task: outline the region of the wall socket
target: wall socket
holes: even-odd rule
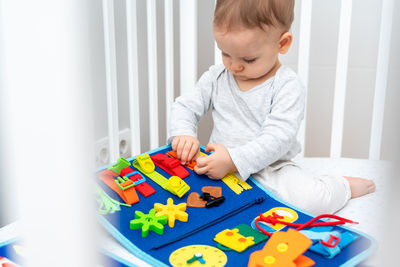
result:
[[[109,144],[109,138],[107,137],[103,137],[105,138],[100,139],[95,142],[95,165],[96,167],[100,167],[106,165],[110,163]],[[130,128],[125,128],[119,132],[119,151],[120,157],[128,158],[131,157],[131,139]]]

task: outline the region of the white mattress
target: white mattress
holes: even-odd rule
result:
[[[332,173],[348,176],[361,177],[373,180],[376,185],[376,192],[355,199],[351,199],[345,207],[335,214],[359,222],[359,224],[350,225],[349,227],[360,231],[366,233],[375,238],[378,243],[378,251],[379,249],[379,243],[382,243],[386,221],[382,219],[385,214],[385,210],[388,193],[388,189],[389,171],[390,163],[386,161],[344,158],[337,159],[323,158],[296,158],[296,162],[305,169],[319,174]],[[370,266],[379,266],[377,257],[373,256],[364,263]]]

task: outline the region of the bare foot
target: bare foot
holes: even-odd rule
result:
[[[371,180],[366,179],[357,177],[349,177],[343,176],[349,181],[351,192],[351,198],[355,198],[374,192],[376,188],[375,183]]]

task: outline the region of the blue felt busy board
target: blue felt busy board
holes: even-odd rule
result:
[[[297,212],[298,218],[295,223],[305,223],[314,217],[276,198],[251,177],[247,182],[252,188],[236,195],[222,180],[212,180],[204,175],[197,175],[194,171],[187,169],[190,175],[183,180],[190,186],[190,190],[181,198],[163,189],[156,183],[144,175],[147,183],[155,189],[156,193],[146,197],[139,194],[139,202],[134,204],[130,207],[121,206],[119,211],[104,215],[99,215],[99,220],[103,227],[129,251],[143,260],[154,266],[170,266],[170,255],[175,251],[183,247],[193,245],[207,245],[217,248],[218,244],[214,239],[217,234],[226,229],[232,229],[241,224],[251,226],[254,219],[260,214],[277,207],[287,207]],[[142,229],[130,230],[130,222],[135,219],[135,211],[140,211],[146,214],[153,208],[155,203],[167,204],[167,199],[172,198],[174,204],[186,203],[188,195],[192,192],[200,193],[203,186],[217,186],[222,188],[222,194],[225,198],[224,202],[217,207],[205,208],[197,208],[187,207],[188,222],[175,221],[175,225],[172,229],[166,224],[162,235],[150,231],[147,237],[142,237]],[[308,250],[303,254],[314,261],[316,266],[354,266],[367,258],[376,248],[375,241],[368,235],[340,226],[333,226],[334,231],[351,235],[355,239],[332,258],[327,257]],[[227,257],[226,266],[247,266],[251,253],[262,249],[268,240],[251,247],[241,253],[234,251],[223,251]],[[120,202],[124,202],[121,198],[97,177],[96,183],[111,197]],[[198,228],[204,228],[203,230],[160,248],[157,246],[164,244]],[[164,154],[171,150],[171,146],[167,145],[145,153],[151,156],[160,153]],[[156,171],[168,179],[171,175],[156,166]],[[225,219],[225,215],[239,210],[238,213]],[[217,219],[221,221],[209,227],[203,227],[213,222]],[[260,203],[248,205],[260,199],[265,199]],[[98,170],[97,174],[109,167],[107,166]],[[127,160],[132,164],[136,157]],[[287,226],[280,231],[287,231]],[[131,169],[137,170],[131,165]],[[246,206],[245,210],[241,207]]]

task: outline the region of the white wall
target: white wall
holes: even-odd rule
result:
[[[347,93],[344,125],[343,150],[342,157],[368,158],[368,154],[374,89],[380,20],[381,0],[353,0],[353,8]],[[333,101],[340,7],[340,1],[313,1],[313,10],[311,35],[310,71],[305,152],[306,156],[329,156]],[[118,74],[120,129],[129,128],[126,49],[124,1],[115,1]],[[199,77],[213,63],[214,55],[212,28],[212,23],[214,0],[200,0],[198,4],[198,39],[199,45],[198,60],[198,73]],[[138,13],[139,37],[140,87],[141,99],[146,99],[147,94],[146,23],[145,0],[138,0],[138,10],[143,10]],[[399,69],[398,52],[395,48],[399,41],[398,18],[394,15],[390,70],[388,85],[386,117],[391,116],[392,97],[399,85]],[[104,83],[99,86],[99,93],[95,98],[96,112],[96,140],[107,135],[105,92]],[[160,99],[165,94],[163,86],[165,79],[164,75],[163,26],[163,0],[157,0],[158,14],[157,23],[158,27],[159,61],[159,93]],[[294,36],[294,43],[289,53],[281,57],[282,61],[296,70],[298,55],[299,9],[301,1],[297,0],[295,10],[295,19],[292,29]],[[149,149],[148,129],[147,102],[141,102],[141,126],[144,131],[141,136],[142,140],[141,148],[143,152]],[[392,125],[385,117],[384,134],[382,149],[382,158],[388,158],[390,145],[385,137],[393,135]],[[212,124],[211,118],[207,116],[205,120],[200,123],[199,136],[201,142],[206,145]],[[175,62],[179,64],[179,16],[175,15]],[[159,125],[160,129],[166,129],[163,108],[164,103],[160,101],[160,121]],[[179,91],[179,65],[175,73],[176,97]],[[161,131],[160,138],[160,144],[165,144],[165,132]],[[179,10],[179,1],[174,0],[175,10]],[[104,76],[104,71],[99,68],[99,74]],[[395,0],[397,10],[400,4]]]

